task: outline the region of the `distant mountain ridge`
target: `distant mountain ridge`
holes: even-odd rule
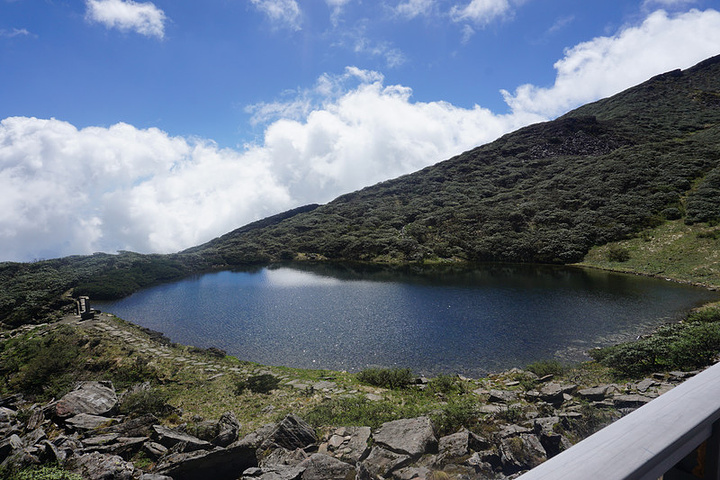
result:
[[[326,205],[307,205],[246,225],[202,245],[172,255],[143,255],[130,252],[69,257],[29,264],[1,263],[0,271],[0,321],[12,325],[38,321],[68,302],[65,293],[88,294],[96,298],[117,298],[154,283],[176,279],[195,272],[292,260],[336,260],[387,263],[430,263],[491,261],[569,263],[580,261],[592,247],[627,238],[667,220],[684,219],[685,223],[720,222],[720,55],[685,70],[665,73],[609,98],[585,105],[555,120],[532,125],[420,171],[341,196]]]

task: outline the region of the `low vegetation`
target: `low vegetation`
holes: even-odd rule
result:
[[[365,384],[390,389],[397,389],[406,387],[412,383],[413,379],[412,373],[410,369],[404,368],[382,369],[383,368],[370,368],[359,372],[357,376],[358,381]]]
[[[637,377],[658,371],[679,370],[691,370],[707,366],[713,363],[720,352],[720,306],[710,306],[690,314],[684,322],[665,325],[659,328],[654,334],[633,342],[593,350],[589,353],[595,361],[612,369],[617,375],[625,377]]]

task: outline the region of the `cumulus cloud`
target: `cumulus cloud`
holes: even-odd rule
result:
[[[410,88],[398,85],[384,85],[381,74],[350,67],[343,75],[321,77],[314,88],[297,94],[307,105],[307,111],[294,118],[268,118],[263,141],[242,150],[221,149],[211,142],[171,136],[155,128],[142,130],[126,124],[79,129],[61,120],[18,117],[5,118],[0,124],[0,241],[3,260],[19,260],[124,249],[145,252],[171,252],[195,245],[252,221],[303,204],[328,201],[338,195],[425,167],[532,121],[514,116],[498,116],[483,108],[462,109],[445,102],[412,102]],[[281,102],[276,103],[277,114],[283,113]]]
[[[326,201],[343,192],[417,170],[461,151],[496,138],[500,135],[538,118],[534,117],[499,116],[478,106],[468,109],[456,107],[446,102],[412,102],[410,88],[399,85],[384,85],[382,75],[349,67],[344,75],[335,77],[323,76],[316,89],[344,93],[313,107],[303,120],[279,119],[270,123],[266,130],[263,146],[258,147],[273,165],[272,170],[278,173],[281,184],[288,185],[294,197]],[[303,102],[312,102],[316,92],[302,93]],[[360,82],[349,89],[346,85],[353,82]]]
[[[301,30],[301,25],[302,13],[296,0],[251,0],[251,3],[265,15],[275,27],[286,28],[293,30]]]
[[[471,0],[470,3],[464,6],[454,6],[450,11],[450,15],[453,20],[457,22],[470,21],[476,24],[485,25],[489,23],[493,20],[510,12],[511,6],[508,0]]]
[[[518,87],[514,93],[503,91],[504,98],[514,113],[526,114],[531,113],[547,117],[553,117],[582,104],[614,94],[660,73],[677,68],[687,68],[706,58],[720,53],[720,13],[714,10],[700,11],[694,10],[674,16],[660,10],[650,14],[639,26],[627,26],[613,36],[599,37],[566,50],[563,58],[554,64],[557,74],[554,84],[548,88],[528,84]]]
[[[131,0],[86,0],[86,18],[90,21],[102,24],[109,28],[116,28],[123,31],[134,31],[143,35],[156,37],[162,39],[164,35],[164,28],[166,17],[163,11],[150,2],[144,3],[137,3]]]
[[[141,130],[123,123],[107,128],[92,127],[79,130],[67,122],[12,116],[0,122],[0,223],[0,242],[4,259],[29,260],[34,258],[123,249],[169,252],[206,240],[231,225],[238,226],[290,205],[287,190],[278,185],[266,164],[251,155],[220,149],[208,142],[193,142],[153,129]]]

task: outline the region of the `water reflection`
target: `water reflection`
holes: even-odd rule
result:
[[[514,265],[489,265],[474,269],[401,267],[389,268],[361,265],[319,265],[303,264],[244,272],[218,272],[152,288],[102,308],[133,322],[165,333],[174,341],[206,347],[217,346],[240,358],[267,364],[314,368],[358,370],[371,365],[411,367],[418,373],[461,373],[474,376],[551,357],[582,359],[582,352],[592,347],[632,338],[663,321],[673,319],[694,306],[719,298],[716,293],[653,279],[572,268]]]

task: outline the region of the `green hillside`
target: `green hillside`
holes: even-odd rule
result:
[[[492,142],[420,171],[339,197],[326,205],[303,207],[247,225],[198,247],[171,255],[144,255],[128,252],[71,257],[28,264],[0,263],[0,321],[10,325],[40,321],[65,303],[63,293],[89,294],[95,298],[119,297],[155,283],[175,279],[195,272],[292,260],[337,260],[394,263],[476,262],[489,261],[572,263],[582,261],[593,247],[650,235],[668,221],[693,226],[691,238],[706,243],[720,217],[720,55],[687,70],[666,73],[612,97],[582,107],[555,120],[526,127]],[[667,263],[662,249],[654,249],[655,257],[644,260],[650,270],[665,271],[659,264]],[[698,280],[693,277],[701,258],[685,268],[690,281],[716,282],[720,273]],[[623,258],[616,258],[605,266],[601,249],[592,264],[615,268]],[[702,247],[715,251],[718,242]]]
[[[668,220],[682,218],[690,224],[720,219],[720,57],[712,58],[684,72],[674,70],[608,99],[579,108],[554,121],[533,125],[423,170],[343,196],[330,203],[265,228],[235,231],[190,251],[212,263],[233,265],[245,262],[311,258],[381,262],[443,261],[447,260],[567,263],[580,261],[592,246],[623,239]]]

